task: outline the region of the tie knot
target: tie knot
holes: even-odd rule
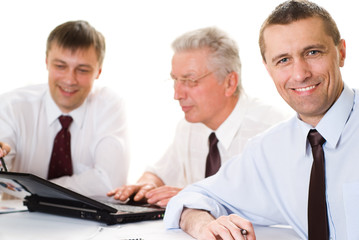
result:
[[[209,142],[210,146],[216,145],[218,142],[218,140],[214,132],[212,132],[209,137]]]
[[[59,120],[62,126],[62,128],[67,129],[68,129],[73,120],[71,116],[67,116],[61,115],[59,118]]]
[[[313,129],[311,129],[308,134],[308,139],[312,147],[324,144],[326,141],[317,130]]]

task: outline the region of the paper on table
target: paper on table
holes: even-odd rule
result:
[[[31,194],[19,184],[16,182],[10,179],[0,178],[0,192],[4,192],[10,195],[20,199],[24,199],[27,196]]]
[[[20,205],[19,206],[18,201],[14,201],[8,200],[10,201],[0,201],[0,214],[9,213],[14,212],[27,211],[27,207],[22,205]]]

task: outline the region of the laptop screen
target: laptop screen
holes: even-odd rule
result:
[[[116,212],[117,210],[109,206],[65,188],[46,180],[31,174],[26,173],[6,172],[0,172],[0,189],[10,195],[23,199],[31,197],[33,198],[35,197],[39,199],[45,199],[48,201],[52,201],[58,202],[62,200],[69,203],[72,202],[79,202],[86,205],[95,207],[105,211]]]

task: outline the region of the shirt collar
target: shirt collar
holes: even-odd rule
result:
[[[344,88],[340,96],[330,109],[327,112],[320,121],[315,128],[326,140],[325,144],[327,148],[336,148],[339,141],[341,135],[350,116],[353,109],[354,101],[354,91],[344,84]],[[309,130],[314,128],[312,126],[298,119],[298,120],[303,131],[303,141],[306,151],[308,146],[307,143],[307,137]]]
[[[227,118],[220,126],[216,131],[216,135],[218,139],[220,144],[227,150],[230,146],[237,131],[242,123],[247,111],[248,106],[247,101],[248,103],[248,97],[244,91],[242,91],[238,100],[235,107],[231,113]]]
[[[339,141],[341,135],[350,116],[353,109],[354,103],[354,91],[346,86],[345,85],[342,94],[321,120],[316,127],[317,131],[326,139],[327,146],[332,148],[336,148]]]
[[[45,109],[49,126],[53,125],[57,120],[59,116],[64,115],[68,115],[72,117],[73,119],[73,123],[79,126],[81,129],[84,123],[85,115],[88,103],[88,97],[87,97],[82,105],[76,109],[66,114],[62,113],[54,101],[50,93],[50,91],[47,91],[45,95]]]

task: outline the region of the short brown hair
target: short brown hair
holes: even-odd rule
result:
[[[56,27],[49,35],[47,40],[46,57],[52,46],[54,42],[63,48],[70,49],[73,51],[80,49],[87,49],[94,45],[99,65],[102,66],[103,61],[105,54],[105,40],[104,36],[93,27],[89,23],[85,21],[80,20],[78,21],[69,21],[62,24]]]
[[[261,53],[263,61],[266,61],[264,56],[265,50],[265,46],[263,34],[265,29],[269,26],[278,24],[283,25],[289,24],[296,21],[313,17],[319,17],[323,21],[325,28],[326,33],[333,39],[335,45],[339,44],[341,38],[340,33],[335,22],[329,13],[323,8],[312,2],[305,0],[289,0],[277,6],[264,22],[260,30],[259,43]]]

